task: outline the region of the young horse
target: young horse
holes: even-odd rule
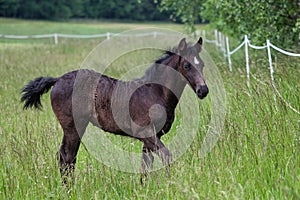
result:
[[[51,102],[53,110],[63,130],[64,134],[60,151],[60,168],[63,179],[75,169],[76,157],[80,144],[81,139],[89,122],[99,127],[105,131],[120,135],[133,137],[143,142],[142,155],[142,174],[141,179],[148,174],[154,160],[152,153],[157,153],[167,169],[171,161],[171,155],[169,151],[161,141],[161,137],[169,131],[174,120],[175,108],[183,91],[186,84],[189,84],[200,99],[206,97],[209,91],[203,77],[203,70],[204,64],[199,55],[202,48],[202,38],[200,38],[195,45],[187,44],[184,37],[179,43],[178,47],[174,49],[174,52],[168,51],[150,67],[142,78],[131,81],[121,81],[95,72],[90,70],[78,70],[67,73],[58,78],[44,77],[37,78],[24,87],[21,101],[25,102],[24,109],[31,107],[41,108],[40,96],[45,93],[53,86],[51,93]],[[79,82],[75,80],[82,76]]]

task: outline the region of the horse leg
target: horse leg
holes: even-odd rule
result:
[[[66,106],[64,107],[59,104],[59,106],[53,106],[53,109],[60,124],[63,130],[64,135],[62,141],[59,152],[60,170],[61,176],[65,185],[69,177],[72,177],[73,172],[75,168],[76,160],[77,153],[80,145],[81,139],[82,138],[89,121],[89,117],[86,115],[80,116],[76,116],[75,120],[70,108],[68,109],[61,109],[64,108],[69,108]]]
[[[76,131],[73,127],[69,128],[63,128],[64,130],[64,134],[61,146],[59,151],[60,155],[60,170],[61,176],[63,179],[63,181],[64,185],[67,181],[67,178],[72,176],[72,174],[75,168],[76,161],[76,157],[80,144],[80,140],[79,136]]]
[[[171,161],[172,163],[172,156],[170,152],[165,146],[161,141],[161,144],[158,150],[154,152],[159,156],[163,163],[165,167],[166,171],[168,177],[170,177],[170,170],[169,172]]]
[[[158,147],[156,151],[155,152],[160,158],[162,162],[165,167],[167,174],[168,177],[170,177],[170,175],[169,171],[170,165],[172,161],[172,156],[169,150],[168,150],[160,139],[161,138],[157,138],[158,142],[157,143],[157,147]]]
[[[64,133],[62,144],[59,151],[60,157],[60,169],[61,175],[63,179],[63,183],[66,184],[67,182],[68,177],[72,177],[74,169],[75,169],[76,159],[77,153],[80,145],[81,137],[82,137],[84,132],[87,125],[87,122],[84,128],[82,125],[80,129],[75,126],[74,120],[73,120],[69,122],[71,123],[63,124],[62,125],[62,126]]]
[[[142,155],[142,171],[140,181],[142,185],[143,183],[143,177],[147,178],[149,174],[152,167],[154,161],[154,157],[150,149],[148,148],[144,145],[143,144]]]
[[[145,174],[143,170],[144,166],[147,166],[144,164],[148,162],[146,155],[147,155],[144,151],[144,149],[147,149],[148,152],[150,152],[153,159],[150,161],[152,162],[149,166],[153,166],[152,165],[154,158],[151,152],[154,152],[159,156],[163,163],[166,168],[167,174],[169,177],[169,167],[171,163],[172,159],[172,157],[169,151],[162,142],[157,136],[151,136],[153,137],[144,138],[140,139],[144,142],[142,161],[142,170],[141,181],[143,177],[148,175],[149,172]]]
[[[63,183],[66,184],[67,182],[68,177],[72,177],[76,162],[76,156],[80,145],[80,141],[79,137],[75,136],[76,134],[77,133],[69,132],[67,130],[65,131],[64,132],[64,136],[62,142],[62,144],[59,151],[60,157],[60,171],[62,179],[63,179]]]

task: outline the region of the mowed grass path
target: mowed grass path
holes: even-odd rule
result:
[[[227,111],[224,129],[216,146],[206,157],[201,158],[198,153],[207,130],[211,115],[209,98],[203,101],[199,101],[199,108],[201,112],[201,126],[194,142],[185,154],[171,166],[171,175],[169,179],[163,169],[154,173],[144,186],[140,185],[139,174],[124,173],[110,168],[90,156],[84,148],[80,148],[77,161],[77,167],[75,172],[76,180],[73,186],[68,189],[62,186],[56,155],[62,139],[62,131],[51,109],[49,95],[42,96],[43,111],[29,110],[24,112],[19,101],[21,88],[29,81],[39,76],[58,76],[64,73],[78,68],[86,56],[99,42],[99,40],[65,40],[57,45],[50,42],[43,42],[25,43],[16,41],[7,43],[3,40],[0,44],[0,138],[0,159],[0,199],[153,199],[300,199],[300,116],[289,108],[286,103],[279,98],[274,103],[273,90],[270,85],[267,61],[260,54],[251,60],[251,88],[246,87],[246,81],[243,56],[238,54],[234,58],[234,71],[230,73],[227,66],[213,46],[208,45],[204,46],[211,54],[220,70],[225,86],[227,98]],[[120,31],[146,25],[142,24],[101,23],[97,22],[91,24],[67,22],[62,23],[14,20],[1,19],[0,34],[39,34],[53,32],[84,34],[95,33],[103,27],[103,32],[116,30]],[[275,79],[278,90],[287,102],[297,110],[300,110],[300,99],[299,77],[300,71],[299,60],[279,55],[275,72]],[[116,141],[131,140],[115,136]],[[175,126],[170,134],[176,134]],[[154,24],[154,26],[166,26],[163,24]],[[174,30],[178,30],[178,25],[174,25]],[[48,31],[40,31],[43,26]],[[9,32],[7,27],[12,27]]]

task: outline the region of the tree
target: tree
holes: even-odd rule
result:
[[[170,18],[174,20],[175,22],[179,18],[181,22],[185,24],[188,31],[189,32],[194,32],[195,30],[194,24],[199,21],[200,21],[200,14],[203,10],[204,9],[203,5],[205,1],[206,0],[182,0],[178,1],[170,0],[160,0],[162,1],[155,0],[155,2],[159,2],[160,4],[160,10],[162,11],[166,11],[171,12]]]
[[[9,0],[11,1],[4,0],[0,0],[0,16],[9,17],[16,17],[16,13],[18,9],[20,6],[19,0]]]
[[[13,17],[35,19],[57,20],[75,18],[88,18],[97,19],[101,18],[135,20],[167,20],[169,14],[166,12],[158,12],[157,5],[153,0],[0,0],[0,17]]]
[[[204,19],[208,20],[218,29],[228,34],[235,36],[242,36],[246,34],[250,37],[251,40],[257,44],[261,44],[265,42],[267,38],[276,43],[282,44],[282,46],[289,46],[298,44],[299,40],[300,24],[300,5],[298,0],[284,0],[280,1],[272,0],[197,0],[183,0],[179,1],[167,0],[162,0],[160,4],[161,8],[167,10],[172,10],[173,14],[183,19],[184,22],[189,26],[194,27],[195,16],[199,15]]]

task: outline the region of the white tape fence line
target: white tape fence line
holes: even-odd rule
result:
[[[11,39],[36,39],[49,38],[53,38],[54,40],[54,44],[58,44],[59,38],[63,38],[82,39],[103,38],[110,39],[110,37],[114,36],[121,37],[142,37],[151,36],[156,37],[159,35],[166,35],[166,33],[154,32],[147,33],[133,34],[124,34],[114,33],[106,32],[108,33],[100,34],[85,35],[67,34],[53,33],[53,34],[33,35],[1,35],[0,33],[0,38]]]
[[[289,52],[278,47],[273,44],[267,38],[266,43],[266,45],[262,46],[258,46],[251,44],[249,39],[247,35],[244,36],[244,39],[234,50],[230,51],[230,49],[229,38],[216,30],[214,32],[215,38],[214,40],[210,40],[206,38],[206,34],[205,30],[201,32],[205,42],[215,44],[218,48],[219,46],[222,52],[226,51],[225,52],[224,57],[227,57],[228,62],[229,66],[229,70],[232,71],[232,65],[231,56],[244,46],[245,46],[245,51],[246,65],[247,77],[251,77],[247,74],[249,73],[250,73],[249,60],[249,50],[248,52],[249,47],[253,49],[259,50],[266,49],[266,47],[268,51],[268,55],[270,72],[272,74],[274,73],[273,64],[272,66],[271,48],[281,53],[289,56],[300,57],[300,54]],[[195,32],[198,33],[199,35],[199,32]]]
[[[214,40],[210,40],[206,38],[206,33],[204,29],[202,32],[202,36],[205,42],[215,44],[215,46],[220,48],[223,53],[225,59],[227,56],[229,66],[229,70],[232,71],[232,66],[231,55],[237,52],[241,48],[245,45],[246,67],[247,73],[247,77],[251,77],[248,75],[249,71],[249,56],[248,47],[258,50],[268,48],[272,48],[286,55],[291,56],[295,56],[300,57],[300,54],[298,54],[286,51],[274,45],[267,39],[267,45],[263,46],[256,46],[251,44],[246,35],[244,41],[237,47],[231,51],[230,50],[229,40],[227,36],[225,37],[222,33],[217,30],[214,30]],[[101,38],[106,37],[106,39],[110,39],[111,36],[130,37],[140,37],[151,36],[155,37],[159,35],[166,35],[166,33],[155,32],[135,34],[119,34],[107,32],[103,34],[83,35],[67,34],[62,34],[58,33],[38,35],[0,35],[0,38],[13,39],[35,39],[50,38],[54,38],[54,43],[58,45],[58,39],[61,38],[86,39],[95,38]],[[199,31],[194,32],[198,38],[200,34]],[[271,60],[269,57],[270,65],[271,69]],[[271,73],[274,71],[270,69]]]
[[[241,48],[245,45],[245,55],[246,61],[247,81],[248,85],[250,81],[250,75],[249,56],[248,47],[258,50],[266,49],[267,48],[268,57],[269,65],[271,80],[272,84],[274,84],[274,76],[273,78],[274,71],[272,61],[271,48],[272,48],[279,52],[289,56],[300,57],[300,54],[298,54],[286,51],[282,49],[281,49],[270,42],[271,41],[267,39],[266,42],[267,45],[261,46],[256,46],[250,43],[249,39],[248,38],[246,34],[244,40],[236,49],[235,49],[232,51],[230,51],[229,46],[229,41],[228,37],[226,37],[227,53],[229,68],[231,72],[232,70],[232,68],[231,55],[238,51]]]
[[[206,38],[206,32],[204,29],[201,34],[202,34],[203,37],[205,42],[215,44],[218,48],[219,46],[222,52],[226,51],[225,52],[224,56],[228,58],[228,62],[230,71],[232,71],[232,64],[230,56],[235,53],[241,48],[245,45],[246,45],[251,48],[258,50],[259,50],[271,47],[272,48],[284,54],[289,56],[293,56],[300,57],[300,54],[289,52],[282,49],[276,46],[269,41],[269,46],[268,43],[268,38],[266,41],[267,45],[262,46],[258,46],[251,44],[249,40],[247,35],[245,35],[244,39],[234,50],[230,51],[230,49],[229,40],[227,36],[225,37],[222,33],[217,30],[214,31],[214,40],[210,40]],[[196,31],[196,36],[200,35],[200,31]],[[249,55],[245,56],[248,57],[249,57]]]
[[[67,34],[63,34],[53,33],[53,34],[35,35],[22,35],[24,36],[18,35],[0,35],[0,38],[13,39],[38,39],[49,38],[53,38],[54,40],[54,44],[58,44],[58,40],[59,36],[61,38],[97,38],[106,37],[108,40],[109,38],[110,33],[103,34],[87,35],[79,35]]]
[[[260,50],[267,48],[267,52],[268,58],[271,83],[274,89],[278,92],[276,89],[274,79],[274,72],[273,65],[272,61],[271,48],[281,53],[289,56],[300,57],[300,54],[289,52],[278,47],[273,44],[267,39],[266,41],[266,45],[262,46],[258,46],[251,44],[249,40],[247,35],[244,36],[244,39],[234,50],[230,51],[229,37],[225,36],[217,30],[214,30],[214,39],[212,40],[207,39],[205,30],[201,32],[197,30],[194,34],[198,37],[201,35],[206,43],[210,43],[213,44],[222,51],[224,58],[228,60],[229,70],[232,71],[232,65],[231,56],[234,54],[244,46],[245,46],[246,69],[247,77],[247,86],[250,87],[250,75],[249,52],[249,48]],[[120,34],[107,32],[103,34],[85,35],[63,34],[55,33],[51,34],[35,35],[1,35],[0,33],[0,38],[13,39],[31,39],[54,38],[54,44],[58,44],[59,37],[60,38],[87,39],[94,38],[102,38],[104,37],[109,40],[111,36],[126,37],[140,37],[153,36],[154,38],[160,35],[166,35],[166,33],[156,32],[145,33],[135,34]],[[274,99],[276,102],[276,95],[274,91]],[[297,111],[298,115],[300,113]]]
[[[244,38],[243,42],[234,49],[235,50],[230,51],[230,49],[229,40],[227,36],[225,37],[226,45],[226,52],[223,57],[227,57],[228,62],[229,66],[229,70],[232,71],[232,66],[231,55],[235,53],[244,46],[245,46],[246,71],[247,75],[247,85],[249,88],[250,84],[250,72],[249,57],[249,53],[248,49],[250,48],[254,49],[259,50],[267,49],[267,54],[268,58],[270,75],[271,83],[274,93],[274,101],[277,102],[276,97],[277,96],[284,101],[289,108],[295,112],[299,114],[300,114],[300,112],[291,106],[282,96],[278,91],[275,84],[274,75],[273,61],[272,60],[271,48],[279,52],[288,56],[299,57],[300,57],[300,54],[289,52],[278,47],[271,43],[269,39],[266,40],[266,45],[262,46],[258,46],[251,44],[249,39],[247,35],[245,35]],[[224,41],[223,37],[215,37],[215,40],[205,40],[206,42],[213,43],[221,48],[221,51],[224,51],[225,47]],[[202,33],[205,38],[205,31]],[[215,34],[216,36],[216,32],[215,30]]]

